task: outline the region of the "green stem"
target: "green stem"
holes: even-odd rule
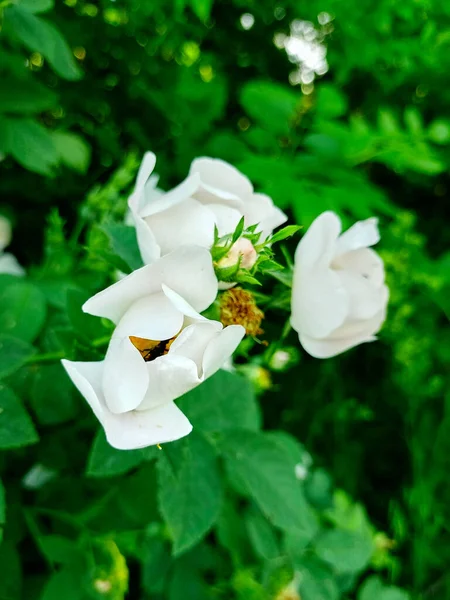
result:
[[[29,364],[36,364],[50,362],[55,362],[65,358],[66,354],[64,350],[60,350],[58,351],[39,354],[36,354],[30,357],[26,362]],[[96,339],[91,342],[91,348],[98,348],[106,345],[109,343],[111,336],[107,335]]]

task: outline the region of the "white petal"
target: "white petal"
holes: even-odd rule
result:
[[[325,338],[334,330],[344,323],[348,315],[350,304],[349,295],[337,273],[330,269],[319,267],[315,270],[301,269],[296,263],[294,273],[291,304],[291,325],[299,333],[316,338]]]
[[[135,187],[133,193],[143,190],[155,166],[156,162],[156,157],[154,153],[150,152],[146,152],[141,163],[137,176],[136,181]]]
[[[105,408],[101,383],[103,373],[104,361],[92,362],[76,362],[63,359],[61,362],[68,375],[81,394],[87,401],[98,420],[103,424]]]
[[[161,291],[161,284],[165,284],[181,296],[198,312],[205,310],[215,299],[217,295],[218,285],[209,251],[203,248],[195,246],[182,247],[167,255],[150,265],[140,268],[121,280],[90,298],[83,306],[84,311],[94,315],[108,318],[117,323],[129,307],[137,300],[145,296]]]
[[[146,217],[145,222],[161,250],[161,254],[164,255],[183,245],[193,244],[209,248],[213,244],[214,238],[214,216],[209,209],[196,200],[188,198],[183,201],[161,212],[154,213],[150,216]]]
[[[366,220],[357,222],[340,236],[336,244],[336,256],[347,252],[374,245],[380,240],[380,236],[378,228],[378,218],[370,218]]]
[[[216,338],[216,334],[223,329],[222,324],[216,321],[210,321],[207,320],[187,326],[172,344],[170,348],[169,354],[183,356],[190,359],[196,364],[199,378],[203,378],[203,357],[206,349],[210,341]]]
[[[316,358],[328,358],[339,354],[360,344],[377,340],[375,334],[380,328],[385,319],[386,315],[385,310],[381,310],[372,320],[345,325],[332,336],[326,339],[315,339],[303,334],[299,334],[299,340],[304,349],[312,356]]]
[[[133,213],[133,219],[136,229],[137,241],[142,259],[145,264],[151,264],[161,257],[161,249],[152,231],[143,218],[136,213]]]
[[[163,292],[160,292],[141,298],[131,305],[125,313],[118,324],[114,332],[113,337],[125,338],[130,336],[134,336],[154,340],[167,340],[179,333],[183,324],[183,314]]]
[[[133,410],[142,402],[148,389],[149,379],[146,364],[140,353],[131,342],[128,337],[120,338],[112,336],[105,358],[102,380],[102,387],[105,404],[112,413],[119,414]]]
[[[25,270],[19,263],[13,254],[7,253],[0,254],[0,273],[9,274],[19,276],[23,276],[26,274]]]
[[[128,450],[166,443],[179,439],[189,434],[192,430],[192,426],[189,421],[179,408],[171,402],[150,410],[144,411],[134,411],[120,415],[106,414],[104,426],[107,439],[111,446],[121,450]]]
[[[149,379],[149,384],[147,394],[137,409],[138,411],[147,410],[169,402],[183,395],[198,385],[202,381],[198,376],[197,365],[191,360],[183,356],[173,354],[169,353],[145,364],[148,371]]]
[[[233,207],[222,204],[207,204],[206,207],[213,215],[213,219],[217,227],[220,237],[229,234],[234,233],[235,229],[243,215],[240,211]],[[214,231],[214,224],[213,229]]]
[[[340,220],[336,214],[330,211],[326,211],[317,217],[313,222],[301,240],[297,247],[295,255],[295,264],[306,267],[312,267],[318,265],[329,266],[334,256],[335,244],[341,230],[341,224]]]
[[[379,311],[383,304],[384,300],[384,286],[376,286],[370,281],[360,274],[350,271],[336,271],[349,296],[349,309],[347,318],[354,319],[368,319],[372,317]]]
[[[200,178],[198,174],[193,174],[187,178],[180,184],[171,190],[165,193],[152,196],[151,201],[146,202],[145,206],[140,213],[142,217],[148,217],[150,216],[172,208],[191,197],[198,190],[200,183]]]
[[[101,386],[103,371],[103,362],[74,362],[63,360],[62,364],[75,385],[88,402],[96,416],[104,428],[107,439],[111,446],[123,450],[129,450],[172,441],[183,437],[191,432],[192,427],[185,415],[171,402],[152,410],[144,411],[132,411],[128,413],[118,414],[111,413],[106,406]]]
[[[253,187],[249,179],[234,167],[228,163],[222,160],[205,157],[201,157],[194,160],[191,164],[190,173],[199,173],[201,180],[201,190],[198,191],[195,196],[205,203],[214,202],[218,199],[233,201],[247,199],[253,192]]]
[[[208,378],[222,367],[232,355],[245,335],[245,329],[240,325],[230,325],[218,333],[209,343],[205,350],[203,361],[203,373],[205,378]]]
[[[265,241],[268,236],[272,234],[273,230],[287,221],[287,217],[284,212],[274,205],[272,199],[265,194],[255,193],[246,201],[244,209],[245,221],[246,227],[259,223],[257,231],[261,231],[260,242]]]
[[[362,248],[354,251],[351,251],[334,258],[332,264],[336,270],[347,270],[358,274],[364,277],[374,285],[379,286],[383,284],[385,276],[384,269],[384,265],[383,261],[377,253],[370,248]]]
[[[162,284],[162,288],[163,292],[166,297],[171,303],[176,310],[181,314],[194,319],[199,320],[206,320],[206,318],[196,311],[182,297],[170,288],[164,284]]]

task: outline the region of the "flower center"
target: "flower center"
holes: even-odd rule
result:
[[[224,326],[235,324],[241,325],[245,328],[247,335],[255,336],[264,333],[260,326],[264,316],[263,311],[257,306],[253,295],[249,292],[239,287],[235,287],[221,294],[220,303],[220,319]]]
[[[139,351],[145,362],[149,362],[168,353],[171,345],[177,336],[175,336],[169,339],[160,341],[147,339],[134,336],[129,336],[130,341]]]

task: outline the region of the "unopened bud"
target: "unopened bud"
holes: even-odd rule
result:
[[[240,268],[250,270],[255,264],[258,257],[257,253],[251,241],[246,238],[239,238],[231,247],[226,255],[218,261],[217,266],[220,268],[227,268],[239,264]]]

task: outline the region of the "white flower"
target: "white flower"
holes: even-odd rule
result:
[[[298,332],[300,342],[305,350],[314,357],[321,358],[331,357],[364,342],[373,341],[385,319],[389,293],[384,281],[384,267],[381,259],[370,247],[380,240],[377,224],[377,220],[373,218],[358,222],[341,235],[341,221],[335,213],[329,211],[322,214],[316,219],[300,242],[296,251],[293,284],[291,325]]]
[[[233,233],[243,215],[246,227],[259,223],[257,231],[261,232],[260,241],[264,241],[274,229],[286,221],[287,217],[281,210],[275,207],[271,198],[266,195],[254,192],[251,182],[235,168],[222,160],[209,158],[197,158],[192,162],[188,177],[178,186],[166,193],[156,188],[158,178],[150,177],[156,162],[154,153],[146,152],[138,174],[135,188],[128,202],[136,225],[138,243],[144,263],[149,264],[180,246],[193,243],[210,249],[214,241],[214,226],[218,228],[220,236]]]
[[[9,220],[0,215],[0,273],[22,276],[25,274],[23,267],[19,264],[16,258],[12,254],[3,252],[4,248],[8,246],[11,241],[12,233],[11,226]]]
[[[175,440],[188,434],[192,429],[190,422],[173,401],[198,385],[217,371],[232,354],[246,332],[242,326],[223,327],[221,323],[204,318],[199,313],[207,308],[216,298],[218,287],[210,253],[205,249],[194,246],[180,248],[155,262],[136,271],[89,299],[83,307],[85,312],[110,319],[117,325],[111,340],[104,360],[99,362],[80,362],[62,361],[65,369],[103,426],[109,443],[119,449],[131,449]]]

